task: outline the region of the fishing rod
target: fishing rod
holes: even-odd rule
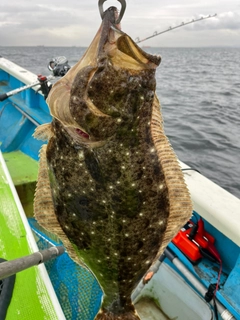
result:
[[[27,85],[26,85],[3,94],[0,94],[0,102],[5,100],[10,97],[18,93],[38,85],[40,85],[40,88],[37,90],[41,90],[45,98],[46,99],[52,86],[53,85],[49,82],[48,81],[56,78],[52,75],[47,77],[45,76],[39,75],[38,78],[39,79],[31,84]],[[35,126],[39,126],[41,124],[36,121],[35,121],[33,117],[19,107],[14,103],[12,101],[12,105],[25,117],[32,122]],[[0,115],[1,117],[1,112]]]
[[[55,77],[51,75],[47,77],[44,76],[38,77],[38,80],[28,85],[23,86],[10,91],[2,94],[0,94],[0,102],[1,102],[12,96],[17,94],[23,91],[33,87],[41,84],[41,81],[47,81],[55,79]]]
[[[142,42],[159,35],[173,30],[187,25],[190,24],[204,20],[217,16],[217,14],[213,14],[215,15],[209,15],[205,17],[202,17],[198,19],[192,19],[191,21],[187,22],[183,22],[180,24],[174,27],[171,27],[171,26],[167,29],[163,31],[159,32],[156,31],[150,36],[140,40],[138,36],[136,39],[136,43],[138,43]]]
[[[62,77],[69,71],[71,67],[68,65],[68,61],[66,57],[64,56],[60,56],[55,58],[51,59],[48,65],[48,69],[53,72],[53,75],[47,76],[48,77],[40,75],[39,75],[36,81],[28,85],[25,85],[21,87],[17,88],[6,93],[0,94],[0,102],[1,102],[12,96],[35,86],[39,85],[41,86],[41,90],[46,98],[52,86],[48,86],[47,82],[56,78],[57,77]]]
[[[64,56],[58,56],[60,57],[53,58],[49,61],[48,68],[51,72],[52,70],[53,75],[46,76],[38,75],[37,81],[34,82],[28,85],[25,85],[21,87],[17,88],[6,93],[0,94],[0,102],[1,102],[12,96],[17,94],[23,91],[38,85],[41,87],[37,90],[41,90],[43,94],[45,99],[46,99],[51,89],[52,85],[49,81],[55,79],[59,77],[63,77],[70,69],[71,67],[69,66],[67,58]],[[39,126],[40,124],[36,121],[26,112],[17,106],[16,104],[12,103],[12,104],[20,113],[31,121],[35,126]],[[1,112],[0,115],[1,117]]]
[[[61,255],[65,252],[65,250],[63,246],[53,246],[51,248],[36,252],[27,256],[22,257],[17,259],[0,263],[0,280],[4,279],[11,276],[12,275],[24,270],[55,258]]]

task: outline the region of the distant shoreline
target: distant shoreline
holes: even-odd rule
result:
[[[139,46],[142,48],[146,48],[144,49],[151,48],[156,48],[177,49],[192,49],[207,48],[211,49],[218,48],[224,49],[225,48],[233,48],[240,49],[240,45],[228,46],[151,46],[146,45],[144,46]],[[18,46],[10,45],[6,46],[0,45],[0,48],[5,48],[3,47],[9,48],[14,47],[35,48],[88,48],[89,46],[90,45],[84,46],[74,46],[76,45],[68,46],[53,46],[41,45],[27,46],[29,45],[23,46],[25,45]]]

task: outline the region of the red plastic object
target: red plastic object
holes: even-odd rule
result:
[[[47,80],[47,77],[42,75],[38,75],[38,79],[39,81],[43,81]]]
[[[202,256],[197,245],[192,242],[187,236],[187,233],[182,231],[178,231],[180,232],[173,238],[172,242],[193,262],[196,263],[202,258]]]
[[[208,250],[208,247],[214,248],[213,244],[214,244],[215,240],[213,236],[208,233],[204,230],[204,226],[203,221],[201,218],[198,222],[198,228],[197,232],[194,236],[192,241],[189,237],[189,235],[194,225],[194,223],[190,220],[179,232],[173,239],[172,242],[194,263],[195,263],[199,262],[202,257],[202,255],[199,249],[199,245],[202,249],[203,248]],[[212,251],[214,250],[209,250]]]

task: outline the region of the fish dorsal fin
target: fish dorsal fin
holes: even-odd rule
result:
[[[50,140],[50,139],[52,136],[53,135],[51,123],[46,123],[48,124],[43,124],[37,127],[34,132],[33,137],[38,140],[46,141]]]
[[[184,180],[183,174],[176,156],[164,132],[162,117],[160,111],[160,104],[155,94],[152,113],[151,126],[151,133],[158,156],[160,163],[162,167],[169,195],[170,212],[167,223],[167,227],[164,234],[163,240],[156,258],[158,258],[163,252],[167,245],[191,216],[192,212],[192,204],[189,192]]]
[[[40,152],[39,171],[38,176],[38,180],[35,194],[34,205],[34,215],[40,225],[47,231],[57,236],[63,243],[70,257],[81,266],[86,267],[79,258],[71,243],[65,234],[60,225],[55,214],[53,201],[52,197],[47,164],[46,151],[47,145],[43,145]]]

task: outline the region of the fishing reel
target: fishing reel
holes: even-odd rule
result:
[[[48,65],[48,69],[51,71],[52,71],[54,77],[62,77],[69,71],[71,67],[69,66],[68,61],[65,56],[61,56],[51,59]],[[38,79],[40,86],[40,87],[38,90],[42,91],[43,94],[45,99],[46,100],[50,91],[52,87],[52,84],[48,81],[48,77],[40,75],[38,75]]]
[[[51,59],[48,65],[48,69],[54,73],[52,74],[56,77],[62,77],[69,71],[71,67],[69,66],[67,58],[64,56],[58,56],[60,57],[56,57],[52,59]]]

